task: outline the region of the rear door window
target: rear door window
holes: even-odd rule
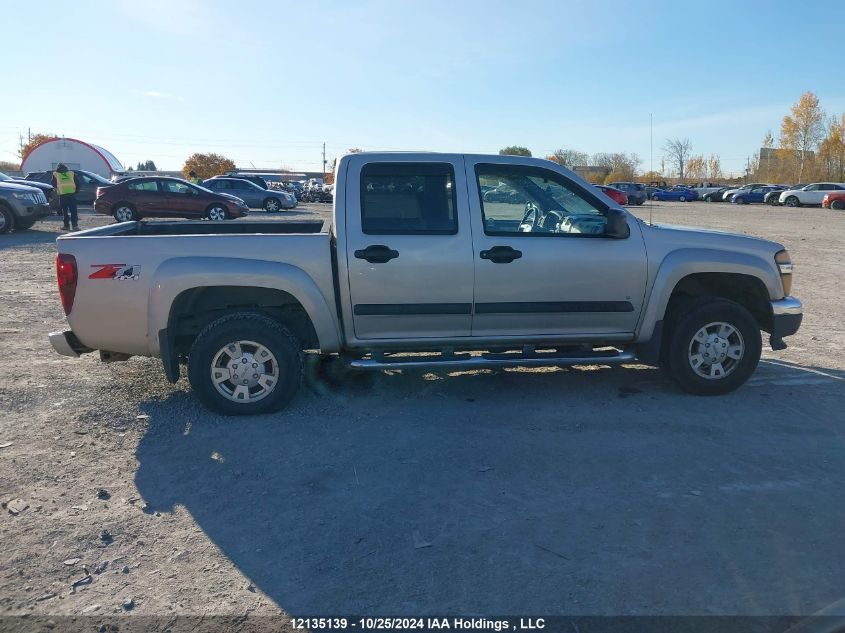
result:
[[[361,219],[363,233],[370,235],[433,234],[456,234],[458,230],[454,169],[451,164],[427,163],[369,163],[361,169]]]

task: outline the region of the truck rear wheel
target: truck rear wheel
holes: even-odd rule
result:
[[[747,309],[735,302],[715,297],[703,297],[678,306],[669,321],[665,368],[672,379],[685,391],[699,395],[717,395],[727,393],[736,389],[746,382],[756,368],[760,358],[762,346],[759,326]]]
[[[235,313],[223,317],[207,325],[196,339],[189,354],[188,375],[193,390],[200,401],[208,408],[224,415],[250,415],[278,411],[288,404],[299,388],[303,373],[303,355],[300,343],[283,324],[257,313]]]

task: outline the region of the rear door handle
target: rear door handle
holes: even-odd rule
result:
[[[479,254],[481,259],[487,259],[494,263],[509,263],[522,257],[522,252],[509,246],[495,246],[488,250],[482,250]]]
[[[363,259],[370,263],[386,263],[390,260],[399,257],[398,251],[394,250],[387,246],[383,245],[371,245],[364,249],[354,251],[354,258]]]

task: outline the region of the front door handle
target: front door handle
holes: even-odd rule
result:
[[[370,263],[386,263],[390,260],[399,257],[399,252],[384,245],[371,245],[364,249],[354,251],[354,258],[363,259]]]
[[[488,250],[482,250],[479,254],[481,259],[486,259],[498,264],[501,263],[509,263],[522,257],[522,252],[509,246],[495,246]]]

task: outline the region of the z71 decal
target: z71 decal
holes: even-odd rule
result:
[[[139,280],[141,269],[141,265],[109,264],[98,264],[91,267],[97,269],[89,275],[88,279],[103,279],[126,280]]]

